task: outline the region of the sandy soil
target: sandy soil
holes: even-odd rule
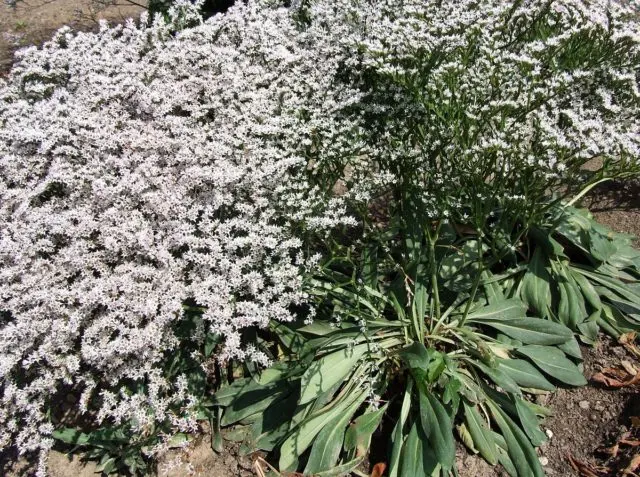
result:
[[[117,0],[118,5],[111,6],[100,11],[95,11],[95,3],[90,0],[25,0],[19,2],[16,9],[9,7],[4,1],[0,1],[0,72],[6,72],[11,66],[14,50],[33,44],[39,44],[51,37],[52,33],[64,25],[68,25],[76,29],[88,30],[96,27],[98,19],[104,19],[115,22],[120,22],[129,17],[138,17],[142,9],[136,6],[128,5],[126,0]],[[146,4],[144,0],[140,3]]]

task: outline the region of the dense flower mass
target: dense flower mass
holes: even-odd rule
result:
[[[181,345],[172,331],[187,301],[204,308],[204,327],[193,340],[212,332],[225,338],[218,357],[266,361],[267,357],[241,341],[242,330],[274,320],[293,321],[292,306],[304,302],[303,276],[314,260],[302,240],[310,233],[323,235],[336,226],[355,223],[345,205],[351,200],[355,208],[385,194],[390,183],[419,190],[429,217],[467,219],[469,198],[497,202],[484,211],[541,198],[552,187],[565,184],[587,160],[597,156],[618,167],[633,165],[640,155],[640,93],[636,68],[640,54],[640,32],[630,10],[603,0],[506,1],[311,0],[284,6],[285,2],[259,0],[242,3],[203,23],[188,2],[177,2],[166,21],[144,19],[88,34],[60,30],[45,47],[22,50],[8,81],[0,87],[0,445],[17,445],[22,452],[50,447],[47,409],[55,393],[71,388],[83,394],[84,402],[93,402],[99,419],[120,422],[134,417],[139,425],[165,418],[172,399],[188,400],[179,384],[164,382],[158,371],[163,355]],[[124,379],[152,383],[134,397],[116,391]],[[336,182],[346,186],[336,198]]]

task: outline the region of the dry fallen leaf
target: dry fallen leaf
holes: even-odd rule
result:
[[[610,469],[606,467],[596,466],[591,465],[591,464],[579,461],[572,456],[571,454],[567,454],[567,458],[572,468],[579,473],[581,477],[600,477],[609,474]]]
[[[630,332],[621,335],[618,340],[620,344],[622,344],[628,352],[640,358],[640,349],[635,344],[636,336],[636,332]]]
[[[630,386],[640,382],[640,373],[638,373],[634,376],[623,370],[612,368],[604,368],[601,372],[594,374],[591,379],[608,387],[619,388]]]
[[[631,416],[630,420],[631,422],[631,426],[636,428],[640,427],[640,417],[638,416]]]
[[[604,454],[606,454],[612,456],[613,458],[617,457],[617,456],[619,449],[619,443],[615,443],[612,447],[605,447],[599,448],[598,447],[597,452]]]
[[[640,454],[636,454],[632,459],[629,464],[624,470],[622,475],[624,476],[631,475],[638,475],[633,472],[640,467]]]
[[[371,477],[383,477],[384,473],[386,469],[386,464],[381,462],[376,464],[375,464],[373,468],[371,473]]]
[[[628,373],[633,376],[637,375],[638,373],[637,369],[628,361],[626,360],[622,360],[621,363],[622,366],[627,372]]]

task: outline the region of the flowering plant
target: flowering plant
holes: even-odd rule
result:
[[[66,442],[105,449],[102,470],[138,472],[145,461],[125,451],[127,441],[148,458],[169,446],[173,432],[194,432],[199,418],[213,416],[216,426],[241,422],[249,443],[280,455],[280,468],[318,474],[352,469],[365,458],[371,436],[387,412],[398,417],[389,458],[392,475],[421,475],[453,469],[453,422],[466,445],[516,475],[541,475],[533,447],[543,441],[538,420],[545,410],[527,401],[528,393],[584,384],[575,334],[592,342],[600,323],[615,336],[637,328],[639,259],[625,237],[613,236],[572,207],[596,183],[637,173],[640,149],[639,30],[631,9],[603,1],[422,1],[310,0],[294,3],[254,0],[204,22],[190,1],[176,2],[166,16],[77,35],[63,29],[46,46],[22,51],[8,81],[0,87],[0,349],[0,443],[40,453],[42,475],[53,437]],[[61,395],[71,394],[91,422],[86,430],[52,409]],[[227,386],[220,365],[239,360],[248,376]],[[582,167],[596,158],[602,164],[594,173]]]

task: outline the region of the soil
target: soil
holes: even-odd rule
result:
[[[13,59],[13,54],[17,49],[34,44],[39,44],[51,37],[53,32],[65,25],[70,26],[75,29],[90,30],[96,28],[98,19],[104,19],[113,22],[121,22],[130,17],[138,17],[143,8],[129,4],[126,0],[99,0],[19,0],[15,9],[11,7],[4,1],[0,1],[0,74],[5,73],[10,69]],[[95,6],[101,4],[115,4],[96,11]]]
[[[598,477],[623,475],[624,469],[640,448],[622,445],[616,458],[601,450],[609,448],[628,432],[640,439],[640,420],[640,387],[610,390],[591,382],[587,387],[576,389],[560,389],[556,394],[538,397],[539,403],[551,408],[554,414],[545,421],[544,428],[551,439],[538,450],[547,475],[556,476],[590,475],[573,470],[568,459],[569,455]],[[54,31],[65,24],[77,29],[89,30],[95,28],[97,19],[102,18],[115,22],[139,15],[141,8],[130,6],[114,6],[97,13],[91,11],[91,0],[24,0],[15,10],[0,1],[0,75],[7,72],[12,62],[13,53],[17,48],[40,43],[49,38]],[[256,456],[241,456],[237,445],[228,442],[222,453],[215,453],[210,446],[209,434],[205,432],[183,451],[173,451],[158,464],[158,475],[164,477],[202,476],[213,477],[248,477],[256,474],[254,464]],[[602,184],[584,200],[582,205],[590,209],[598,221],[619,232],[629,233],[640,237],[640,182],[614,182]],[[594,348],[583,348],[585,375],[589,378],[606,367],[619,368],[623,359],[640,370],[640,363],[627,353],[623,347],[604,336]],[[95,464],[83,463],[77,456],[71,457],[53,450],[49,458],[49,472],[52,477],[95,477]],[[461,445],[458,449],[457,467],[460,477],[494,477],[507,475],[500,467],[491,467],[482,458],[469,454]],[[7,475],[31,475],[28,464],[22,459],[9,469],[0,465],[0,473]]]

